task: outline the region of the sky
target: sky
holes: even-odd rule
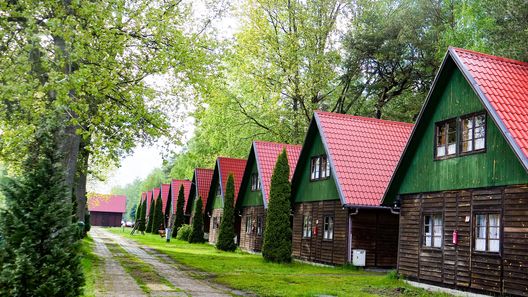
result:
[[[92,181],[88,183],[87,188],[88,192],[93,192],[105,194],[109,193],[113,186],[124,186],[132,182],[136,179],[145,179],[151,171],[162,166],[164,151],[160,140],[158,143],[150,146],[144,146],[136,147],[131,154],[121,159],[120,167],[110,171],[105,181]],[[234,16],[233,11],[229,10],[216,17],[212,24],[213,29],[218,32],[214,35],[218,38],[225,39],[232,38],[240,26],[238,19]],[[187,109],[178,115],[178,120],[171,121],[177,125],[183,125],[183,144],[192,137],[194,130],[194,122],[192,118],[187,115],[190,107],[186,107]],[[200,0],[198,1],[191,1],[193,10],[193,15],[198,18],[202,18],[215,13],[211,3],[209,0]],[[166,80],[158,76],[152,80],[152,85],[158,88],[169,85]],[[182,146],[171,148],[176,152],[181,151],[184,147]],[[230,2],[232,5],[240,2],[236,0]],[[183,119],[179,118],[183,115]]]

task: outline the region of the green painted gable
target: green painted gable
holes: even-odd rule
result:
[[[258,170],[257,165],[255,161],[254,162],[255,158],[252,158],[253,161],[251,167],[251,173],[248,178],[250,179],[245,183],[246,185],[243,196],[241,197],[243,201],[240,201],[240,205],[243,207],[256,206],[262,206],[263,204],[262,190],[256,191],[252,191],[251,188],[251,184],[250,180],[251,176],[255,173],[258,173]]]
[[[315,129],[316,131],[311,140],[308,138],[304,145],[309,147],[308,153],[301,156],[296,170],[301,170],[300,173],[297,188],[293,198],[295,202],[306,202],[328,200],[339,200],[339,195],[335,180],[332,174],[329,179],[317,181],[310,181],[310,161],[311,157],[326,154],[319,130]]]
[[[487,114],[486,125],[486,152],[450,158],[443,160],[434,160],[434,149],[435,123],[458,116],[485,110],[481,102],[458,68],[451,62],[444,70],[429,101],[415,133],[392,183],[386,200],[392,201],[396,193],[403,194],[465,189],[528,183],[528,176],[511,148],[489,114]]]

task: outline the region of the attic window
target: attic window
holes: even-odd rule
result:
[[[485,151],[486,139],[486,115],[484,112],[480,112],[462,116],[444,121],[436,124],[435,139],[435,159],[442,159]]]
[[[310,167],[310,180],[312,181],[321,180],[329,178],[330,174],[330,165],[327,159],[327,155],[319,155],[321,156],[316,156],[311,158]]]
[[[261,186],[259,178],[258,173],[253,173],[251,176],[251,191],[259,191],[261,188]]]
[[[461,118],[461,152],[464,153],[481,150],[485,148],[485,125],[486,119],[485,114],[478,114],[465,117]]]
[[[437,124],[436,129],[436,157],[441,158],[452,155],[456,155],[456,119],[453,119]]]
[[[220,182],[217,186],[216,192],[216,196],[221,196],[221,189]]]

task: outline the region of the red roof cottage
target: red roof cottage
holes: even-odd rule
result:
[[[208,194],[210,189],[211,183],[212,178],[214,170],[213,169],[197,168],[194,171],[189,198],[185,210],[185,214],[190,216],[190,222],[192,225],[192,218],[195,205],[196,199],[200,198],[202,201],[202,211],[204,211],[205,206],[207,203]]]
[[[90,213],[90,224],[95,226],[99,226],[116,227],[121,226],[121,222],[126,211],[126,196],[122,195],[114,195],[97,194],[88,196],[88,200],[87,202]]]
[[[241,249],[257,252],[261,250],[265,225],[266,214],[269,198],[272,174],[279,154],[285,149],[287,153],[290,170],[290,181],[296,166],[302,146],[260,141],[254,141],[251,147],[244,173],[238,199],[237,198],[236,210],[241,216],[240,245]]]
[[[380,206],[380,202],[412,129],[411,124],[347,115],[324,112],[315,112],[306,137],[292,180],[292,196],[294,212],[293,225],[293,256],[304,260],[334,264],[344,264],[352,260],[352,250],[366,250],[366,266],[390,267],[396,265],[398,229],[398,216],[391,213],[390,208]]]
[[[169,191],[169,193],[168,191],[171,206],[172,212],[169,216],[169,217],[171,224],[173,224],[175,219],[174,215],[176,214],[177,207],[177,203],[180,187],[182,187],[183,185],[184,191],[184,201],[186,202],[187,201],[189,196],[191,185],[191,181],[187,180],[179,180],[173,179],[170,184]],[[185,223],[188,223],[188,220],[186,220]]]
[[[418,119],[415,127],[385,195],[383,203],[400,209],[400,229],[398,257],[398,272],[409,279],[465,290],[475,291],[490,294],[528,296],[528,63],[508,59],[457,48],[449,48]]]

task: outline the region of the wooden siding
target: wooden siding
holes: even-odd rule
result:
[[[251,173],[249,176],[249,180],[247,181],[245,189],[241,189],[245,192],[243,192],[242,200],[239,205],[243,207],[250,206],[258,206],[263,205],[262,190],[254,191],[251,190],[251,177],[254,173],[258,173],[258,168],[257,170],[256,162],[254,162],[255,158],[251,158],[253,159]],[[259,173],[259,179],[261,178]]]
[[[101,212],[91,211],[90,214],[90,224],[94,226],[116,227],[117,227],[121,226],[121,222],[123,217],[122,213]]]
[[[497,187],[480,189],[403,195],[401,210],[398,262],[398,271],[407,278],[439,284],[460,289],[499,294],[506,294],[528,296],[528,186]],[[501,253],[486,253],[474,251],[474,214],[489,211],[501,213]],[[435,249],[422,247],[421,242],[423,213],[430,211],[443,214],[443,247]],[[458,246],[452,243],[454,229],[458,231]]]
[[[294,210],[293,227],[293,239],[292,246],[293,256],[300,259],[313,262],[317,262],[336,265],[346,264],[348,261],[348,238],[347,234],[348,230],[348,210],[343,209],[339,200],[325,201],[301,203],[295,204]],[[334,240],[323,240],[323,217],[326,215],[334,216]],[[312,235],[312,238],[303,238],[303,216],[308,214],[312,216],[313,227],[317,226],[318,231],[318,235]],[[315,220],[320,221],[316,226]]]
[[[246,207],[242,209],[242,214],[240,218],[241,222],[240,231],[240,247],[242,250],[254,252],[260,252],[262,248],[263,240],[263,234],[265,226],[266,213],[263,206],[254,206],[252,207]],[[250,215],[252,218],[252,227],[250,233],[246,233],[246,216]],[[257,218],[262,216],[262,234],[257,236]]]
[[[411,156],[401,167],[388,196],[391,201],[397,193],[403,194],[433,192],[499,186],[528,183],[528,176],[489,114],[486,121],[487,127],[486,152],[479,153],[456,157],[443,160],[434,160],[435,126],[436,122],[479,111],[483,111],[484,107],[461,73],[458,69],[446,70],[444,81],[438,85],[427,107],[428,114],[424,115],[419,123],[411,144],[405,154]],[[432,178],[422,178],[426,176]]]
[[[384,209],[360,209],[357,214],[351,216],[352,234],[352,242],[351,249],[362,249],[366,250],[366,266],[373,267],[396,267],[397,261],[398,228],[399,220],[397,215],[391,214],[390,210]]]
[[[297,166],[296,170],[300,170],[301,174],[299,177],[299,182],[295,196],[293,198],[295,202],[305,202],[327,200],[333,200],[340,199],[333,174],[328,179],[316,181],[310,181],[310,161],[311,157],[326,154],[319,131],[316,132],[311,142],[304,145],[309,145],[310,149],[307,158],[300,159]]]
[[[211,217],[209,219],[210,223],[209,221],[210,226],[209,227],[209,237],[208,241],[213,244],[216,243],[220,228],[220,224],[223,214],[223,210],[222,208],[218,208],[213,210]],[[216,217],[216,218],[219,218],[217,227],[213,227],[214,220],[212,219]]]

